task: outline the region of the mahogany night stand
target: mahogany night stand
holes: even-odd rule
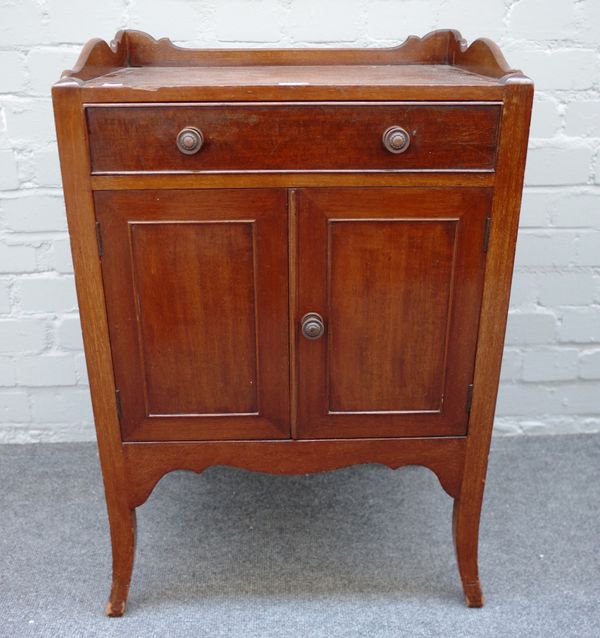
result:
[[[467,47],[457,31],[437,31],[389,49],[192,50],[130,30],[119,32],[111,45],[93,39],[52,90],[78,297],[112,541],[113,579],[107,613],[115,617],[124,613],[134,559],[135,512],[165,473],[180,469],[198,472],[216,464],[274,473],[312,473],[360,463],[379,463],[393,468],[413,464],[429,467],[454,502],[453,531],[458,566],[468,606],[483,605],[477,565],[478,531],[507,314],[533,91],[532,82],[519,71],[511,70],[495,44],[482,38]]]

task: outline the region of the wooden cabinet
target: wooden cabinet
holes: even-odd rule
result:
[[[106,613],[120,616],[125,607],[134,558],[135,512],[165,473],[179,468],[199,472],[215,463],[275,473],[305,473],[372,461],[396,468],[417,463],[433,470],[454,502],[454,541],[465,597],[470,607],[484,604],[477,571],[477,536],[502,351],[533,87],[522,73],[510,70],[496,46],[480,39],[467,48],[456,32],[440,31],[391,49],[351,50],[207,51],[182,49],[134,31],[124,31],[110,46],[98,40],[87,44],[78,63],[52,89],[82,325],[111,532],[114,580]]]

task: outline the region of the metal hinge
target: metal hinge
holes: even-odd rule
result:
[[[487,217],[486,219],[484,232],[483,247],[483,252],[487,252],[488,250],[490,234],[491,226],[491,217]]]
[[[117,412],[118,419],[121,420],[122,414],[122,404],[121,400],[120,389],[116,387],[115,391],[115,395]]]
[[[466,409],[466,413],[470,413],[472,405],[473,393],[473,384],[469,384],[467,388]]]
[[[96,221],[96,236],[98,248],[98,253],[101,258],[103,254],[103,247],[100,221]]]

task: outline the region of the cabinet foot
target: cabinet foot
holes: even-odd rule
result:
[[[136,537],[136,515],[135,510],[113,511],[109,509],[109,517],[111,533],[113,573],[111,590],[109,599],[105,608],[106,615],[112,617],[118,617],[124,614],[133,569]]]
[[[475,581],[477,582],[465,583],[463,581],[463,589],[466,603],[468,607],[473,608],[478,608],[483,607],[484,603],[484,598],[479,580]]]
[[[119,617],[123,615],[125,611],[126,602],[124,600],[118,601],[113,601],[111,593],[111,597],[107,603],[105,608],[105,612],[107,616],[112,617]]]
[[[466,603],[469,607],[474,608],[482,607],[484,603],[484,598],[481,587],[478,572],[478,541],[480,514],[481,509],[480,505],[475,507],[471,501],[468,506],[461,505],[460,499],[456,498],[454,502],[453,515],[453,535],[457,561]]]

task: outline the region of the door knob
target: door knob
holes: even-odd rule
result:
[[[324,333],[325,328],[323,318],[317,313],[312,312],[304,315],[301,320],[302,335],[309,340],[318,340]]]

